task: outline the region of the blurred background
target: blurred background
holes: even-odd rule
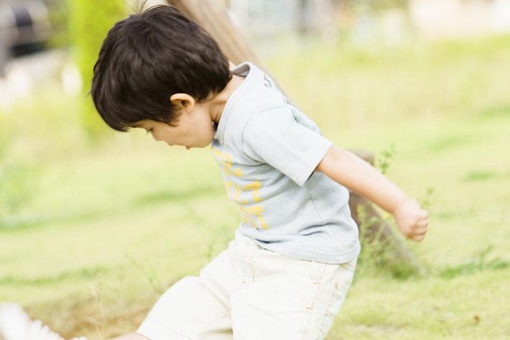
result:
[[[510,297],[502,292],[510,277],[509,258],[510,147],[510,0],[217,0],[264,67],[269,70],[289,97],[322,128],[325,135],[344,148],[373,151],[380,169],[433,212],[429,237],[421,246],[407,245],[423,265],[423,273],[415,278],[384,267],[374,259],[385,255],[367,245],[351,295],[332,332],[331,339],[505,338],[510,332],[507,319]],[[66,336],[88,335],[93,340],[133,330],[160,293],[184,275],[196,274],[199,268],[225,247],[238,223],[237,208],[226,201],[222,180],[208,149],[187,151],[159,145],[137,130],[127,134],[110,131],[95,112],[88,94],[94,62],[102,41],[111,25],[129,14],[165,1],[115,0],[0,0],[0,301],[20,302],[30,313]]]

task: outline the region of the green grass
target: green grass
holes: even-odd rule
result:
[[[413,45],[394,49],[366,51],[345,46],[315,48],[266,56],[264,60],[286,92],[322,127],[324,133],[342,147],[369,150],[379,155],[389,150],[396,151],[386,175],[412,195],[430,205],[432,215],[429,235],[421,245],[409,244],[426,269],[426,276],[398,279],[365,261],[361,263],[351,291],[328,339],[506,339],[509,333],[510,295],[506,293],[510,274],[510,213],[507,206],[510,201],[510,102],[507,83],[510,78],[510,38],[502,37],[486,40]],[[97,144],[89,144],[80,129],[75,99],[43,92],[0,115],[1,133],[0,161],[28,170],[21,175],[29,185],[0,187],[3,200],[24,193],[25,203],[10,213],[0,213],[0,301],[17,301],[33,315],[69,337],[84,334],[94,340],[134,329],[163,290],[184,275],[193,275],[227,244],[239,220],[237,208],[226,199],[219,172],[209,150],[168,149],[140,133],[112,134]]]

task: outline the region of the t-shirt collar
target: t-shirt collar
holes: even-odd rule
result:
[[[256,75],[262,72],[254,65],[250,62],[245,62],[238,65],[231,70],[232,74],[240,76],[246,78],[243,82],[231,95],[227,101],[224,108],[213,139],[217,140],[221,144],[223,144],[223,139],[225,131],[228,121],[230,117],[231,110],[238,98],[242,97],[245,93],[249,91],[256,82]]]

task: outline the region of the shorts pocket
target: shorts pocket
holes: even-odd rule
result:
[[[317,285],[320,284],[324,276],[327,265],[327,264],[324,263],[305,260],[302,260],[303,264],[304,263],[307,270],[309,276],[313,283]]]

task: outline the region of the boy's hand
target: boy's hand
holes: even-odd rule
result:
[[[406,199],[393,213],[394,218],[403,235],[407,238],[419,242],[423,240],[427,231],[429,223],[429,216],[427,211],[421,208],[417,201],[410,199]]]

